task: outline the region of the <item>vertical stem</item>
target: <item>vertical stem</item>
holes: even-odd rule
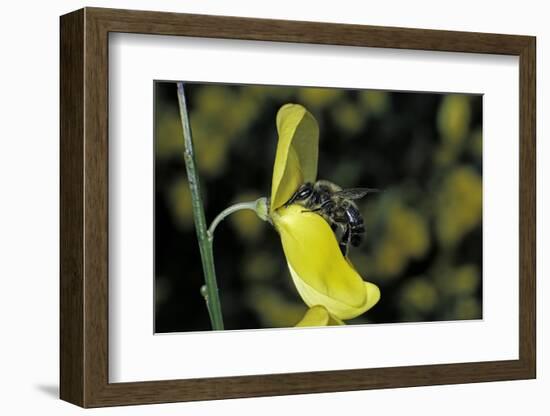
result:
[[[208,234],[203,205],[201,197],[199,178],[194,155],[194,150],[184,90],[184,86],[183,82],[177,82],[177,88],[180,116],[182,123],[185,149],[184,153],[187,175],[191,193],[193,213],[201,257],[206,289],[204,293],[213,329],[218,330],[224,330],[223,320],[215,272],[212,244]]]

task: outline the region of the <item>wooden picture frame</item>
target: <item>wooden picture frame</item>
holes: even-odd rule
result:
[[[536,221],[535,154],[535,37],[336,24],[92,8],[85,8],[63,16],[60,21],[61,107],[60,133],[61,153],[60,332],[60,398],[83,407],[92,407],[342,391],[536,378],[535,275]],[[123,383],[109,383],[108,376],[108,139],[108,36],[110,32],[305,43],[473,53],[513,55],[519,57],[520,182],[519,323],[519,359],[515,360],[298,373]]]

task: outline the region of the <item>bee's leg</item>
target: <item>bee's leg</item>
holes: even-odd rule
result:
[[[361,243],[363,239],[363,236],[365,232],[365,228],[362,224],[357,226],[353,227],[352,231],[351,240],[350,238],[351,243],[354,247],[358,247]]]
[[[301,211],[301,213],[314,212],[318,212],[322,210],[324,208],[322,207],[317,207],[319,208],[311,209],[305,209]]]
[[[344,257],[346,257],[348,253],[348,249],[350,242],[351,237],[351,233],[350,226],[346,224],[345,228],[346,227],[345,231],[342,237],[339,242],[339,246]]]

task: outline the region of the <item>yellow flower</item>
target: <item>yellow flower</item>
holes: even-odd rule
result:
[[[342,255],[334,233],[328,223],[318,214],[311,212],[304,212],[304,208],[298,205],[284,206],[302,183],[315,181],[317,175],[318,141],[319,132],[316,120],[304,107],[296,104],[286,104],[277,113],[277,127],[279,138],[273,173],[272,188],[269,211],[271,220],[279,233],[291,276],[298,292],[306,304],[310,308],[297,326],[310,326],[341,325],[343,320],[355,318],[374,306],[380,298],[380,291],[376,285],[364,281],[347,258]]]

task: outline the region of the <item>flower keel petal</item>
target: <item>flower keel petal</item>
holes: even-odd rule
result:
[[[363,313],[378,301],[380,294],[377,287],[371,283],[366,284],[355,270],[351,264],[342,254],[332,230],[326,221],[319,215],[309,212],[303,212],[303,207],[294,205],[277,210],[273,217],[275,225],[279,232],[285,254],[292,277],[299,294],[308,306],[322,305],[327,309],[330,315],[339,319],[351,319]]]
[[[324,307],[320,305],[316,305],[308,309],[305,314],[301,321],[296,324],[296,327],[328,326],[330,319],[328,312]]]

